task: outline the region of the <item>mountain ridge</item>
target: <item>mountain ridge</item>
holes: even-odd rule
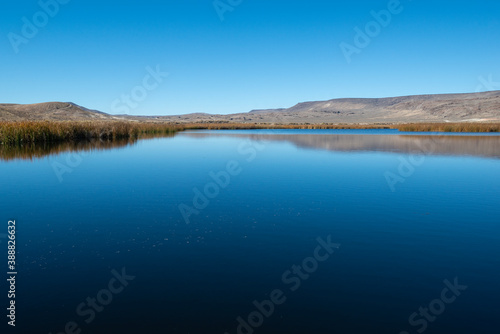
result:
[[[115,120],[150,121],[160,121],[182,123],[213,122],[264,123],[284,124],[297,123],[360,123],[364,124],[375,123],[434,122],[493,122],[500,121],[500,91],[490,91],[477,93],[412,95],[382,98],[344,98],[321,101],[309,101],[299,103],[289,108],[267,109],[258,109],[245,113],[238,113],[226,115],[217,114],[197,113],[183,115],[153,116],[123,115],[111,115],[100,111],[88,109],[71,102],[52,102],[32,104],[0,104],[0,120],[5,121],[40,120]]]

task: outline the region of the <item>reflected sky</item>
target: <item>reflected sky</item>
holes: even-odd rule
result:
[[[229,137],[259,141],[286,142],[294,145],[299,148],[325,150],[343,152],[388,152],[432,155],[471,156],[493,158],[500,158],[500,133],[446,133],[412,132],[404,133],[394,130],[300,130],[215,130],[185,131],[168,137],[183,136],[204,140],[208,138]],[[28,145],[19,147],[11,147],[0,145],[0,160],[7,161],[21,159],[32,159],[69,152],[83,152],[116,149],[137,144],[136,140],[101,141],[97,140],[73,143],[47,144]]]
[[[19,275],[19,333],[60,333],[70,319],[78,323],[84,333],[236,333],[237,317],[244,317],[254,310],[253,301],[266,299],[274,288],[286,291],[287,301],[254,333],[399,333],[404,330],[414,334],[419,327],[410,326],[408,316],[441,295],[444,280],[458,280],[469,287],[435,322],[429,324],[428,333],[494,333],[497,326],[500,270],[500,179],[496,137],[429,137],[379,134],[355,135],[266,134],[247,132],[243,134],[180,133],[174,137],[139,141],[128,146],[80,152],[63,151],[30,160],[19,159],[0,162],[1,220],[17,219]],[[137,278],[89,325],[75,312],[76,306],[106,287],[113,271],[123,269]],[[313,254],[319,236],[340,244],[339,250],[292,293],[282,278],[283,273]],[[186,222],[179,205],[193,206],[196,194],[215,182],[212,175],[226,170],[232,160],[242,169]],[[435,154],[411,153],[419,145],[435,144]]]

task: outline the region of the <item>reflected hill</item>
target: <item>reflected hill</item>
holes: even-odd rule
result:
[[[381,135],[319,134],[250,134],[194,133],[184,133],[181,135],[202,139],[211,136],[227,136],[245,138],[258,141],[279,142],[288,142],[300,148],[325,150],[343,152],[390,152],[407,154],[420,153],[435,155],[466,156],[493,158],[500,158],[500,136],[475,136],[453,135]]]
[[[182,132],[176,135],[179,135],[202,139],[215,136],[245,138],[256,141],[273,142],[286,142],[294,145],[299,148],[334,151],[339,152],[389,152],[405,154],[420,153],[433,155],[470,156],[490,158],[500,158],[500,136],[431,135],[376,135],[368,134],[364,135],[342,134],[262,134],[250,133],[246,134],[238,133],[208,133]],[[128,147],[136,144],[137,140],[126,140],[104,141],[100,140],[54,144],[27,145],[21,146],[8,146],[0,145],[0,161],[8,161],[20,159],[29,160],[68,152],[93,151],[100,151]],[[152,135],[142,139],[146,140],[159,137]],[[173,135],[160,137],[173,137]]]

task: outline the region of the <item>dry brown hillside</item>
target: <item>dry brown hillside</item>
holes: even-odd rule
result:
[[[327,101],[310,102],[300,103],[288,109],[277,109],[257,110],[246,113],[240,113],[227,115],[205,114],[201,113],[172,116],[135,116],[119,115],[115,116],[84,108],[72,103],[61,103],[57,102],[26,105],[12,104],[0,104],[0,120],[16,121],[21,120],[124,120],[177,122],[183,123],[218,122],[245,123],[272,123],[276,124],[305,123],[316,124],[325,123],[348,124],[359,123],[364,124],[385,123],[460,122],[500,122],[500,90],[480,93],[461,94],[423,95],[387,98],[343,99],[335,99]]]
[[[112,119],[113,117],[107,114],[81,107],[73,103],[53,102],[48,103],[28,104],[24,105],[20,104],[0,104],[0,120],[5,121],[39,120],[101,120]]]
[[[337,99],[326,101],[300,103],[288,109],[264,110],[258,110],[253,112],[228,115],[220,115],[198,114],[178,116],[167,116],[160,119],[183,122],[220,121],[226,121],[242,123],[275,123],[279,124],[298,123],[365,123],[369,124],[378,123],[445,122],[500,122],[500,90],[482,93],[408,96],[402,97],[370,99]]]

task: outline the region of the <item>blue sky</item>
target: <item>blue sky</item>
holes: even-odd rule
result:
[[[401,0],[398,6],[392,1],[297,1],[219,0],[219,14],[212,0],[154,0],[128,1],[62,0],[53,16],[40,14],[43,9],[37,0],[4,1],[0,15],[0,66],[2,78],[0,82],[0,103],[32,103],[52,101],[71,101],[89,108],[111,113],[125,112],[140,115],[182,114],[196,112],[221,113],[243,112],[261,108],[289,107],[299,102],[347,97],[381,97],[420,94],[472,92],[479,90],[500,89],[499,43],[500,29],[500,3],[496,1],[447,1]],[[371,12],[387,11],[396,7],[388,24],[376,24]],[[356,26],[365,34],[367,25],[372,28],[368,41],[355,45]],[[348,62],[341,48],[341,42],[357,48]],[[149,73],[158,69],[163,73],[156,81]],[[27,21],[39,30],[35,33],[25,27]],[[491,78],[495,84],[483,84]],[[57,0],[41,0],[50,3]]]

